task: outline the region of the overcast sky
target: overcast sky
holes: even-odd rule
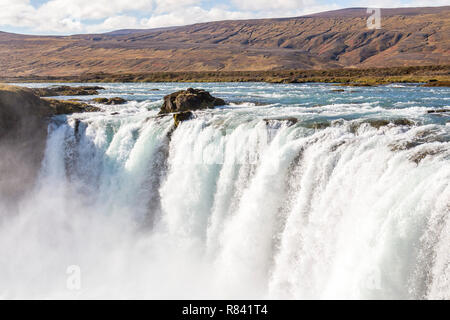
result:
[[[295,16],[348,7],[385,7],[450,5],[450,0],[367,0],[363,1],[345,0],[326,1],[322,0],[218,0],[214,1],[198,0],[0,0],[0,31],[34,34],[68,34],[106,32],[119,29],[134,28],[150,28],[190,24],[200,22],[234,19],[279,17]]]

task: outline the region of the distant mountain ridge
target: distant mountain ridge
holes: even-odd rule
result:
[[[389,8],[381,8],[381,16],[393,16],[395,15],[410,16],[426,14],[437,14],[442,12],[442,10],[449,10],[450,6],[443,6],[439,7],[411,7]],[[367,16],[367,7],[362,7],[360,8],[348,8],[329,11],[308,15],[302,17],[337,17],[341,18],[348,17],[363,17]]]
[[[217,71],[303,69],[323,69],[349,67],[381,67],[419,65],[450,64],[450,6],[440,7],[381,9],[381,30],[368,30],[366,23],[368,16],[366,8],[349,8],[300,17],[209,22],[185,26],[142,30],[119,30],[108,33],[66,36],[33,36],[13,34],[0,32],[0,77],[37,75],[64,76],[98,72],[119,73],[172,71]]]

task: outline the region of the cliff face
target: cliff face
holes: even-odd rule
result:
[[[29,89],[10,86],[0,85],[0,197],[7,200],[12,203],[18,199],[20,195],[27,191],[35,179],[41,163],[45,148],[47,133],[47,118],[52,115],[54,111],[47,103],[38,97]]]
[[[225,21],[212,22],[171,28],[147,30],[126,30],[104,34],[59,37],[14,35],[0,32],[0,77],[28,76],[32,75],[51,76],[68,76],[86,73],[136,73],[164,71],[222,71],[298,69],[323,69],[347,67],[383,67],[446,64],[450,64],[450,6],[431,8],[381,9],[381,30],[369,30],[366,23],[369,15],[365,9],[349,9],[296,18]]]
[[[99,108],[81,102],[43,98],[38,97],[37,93],[43,93],[44,89],[37,90],[0,84],[0,197],[13,203],[32,186],[38,172],[40,168],[46,145],[48,119],[54,115],[100,111]],[[86,89],[93,90],[97,87],[64,87],[72,92]]]

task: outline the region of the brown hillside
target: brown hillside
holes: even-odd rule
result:
[[[450,6],[445,7],[382,9],[382,30],[370,30],[366,27],[367,9],[357,8],[340,10],[302,17],[291,18],[212,22],[179,27],[148,30],[123,30],[106,34],[70,36],[66,37],[30,36],[0,33],[0,77],[39,75],[65,76],[99,72],[126,73],[166,71],[212,71],[302,69],[323,69],[347,67],[389,67],[394,66],[450,64]]]

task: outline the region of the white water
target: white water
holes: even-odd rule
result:
[[[299,125],[290,126],[284,121],[265,122],[235,108],[230,111],[199,112],[196,119],[184,122],[168,137],[173,125],[171,117],[154,118],[154,111],[138,108],[136,112],[112,116],[107,113],[75,115],[57,120],[50,125],[46,153],[41,174],[33,195],[24,200],[17,215],[0,221],[0,298],[276,298],[303,299],[318,298],[361,299],[450,299],[450,146],[448,125],[389,126],[376,129],[364,123],[355,131],[351,121],[336,122],[330,127],[315,131]],[[72,265],[81,267],[81,291],[68,291],[66,268]],[[418,141],[418,146],[402,149],[397,146]],[[426,151],[430,153],[417,163],[412,160]],[[77,134],[75,119],[82,119]]]

